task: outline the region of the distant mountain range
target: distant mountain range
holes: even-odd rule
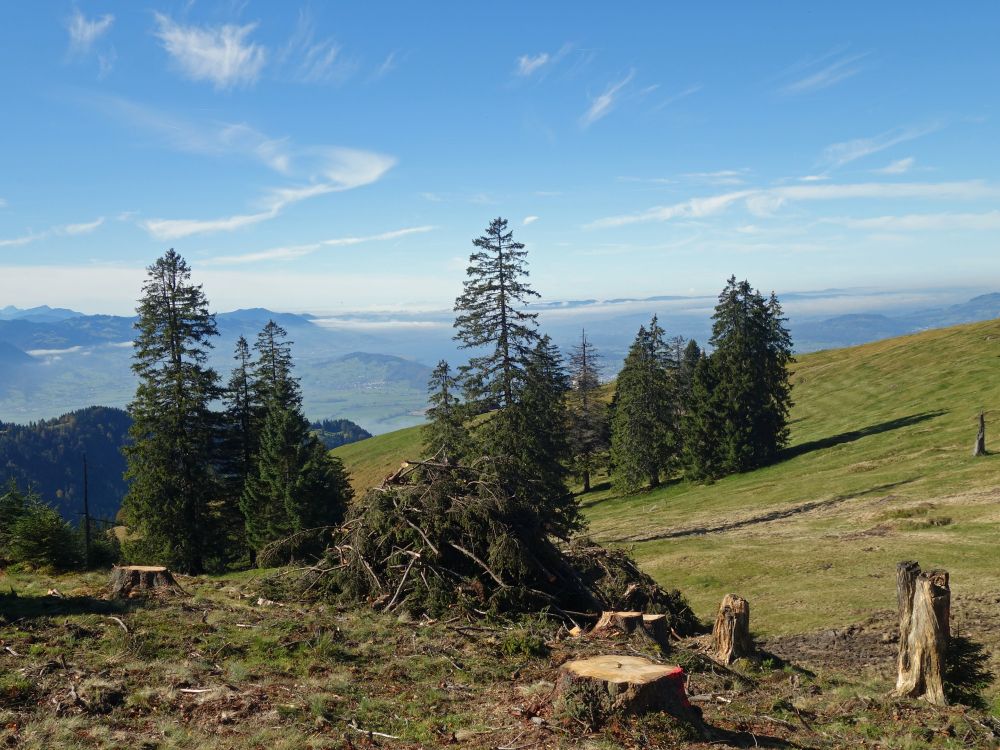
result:
[[[791,330],[797,351],[812,351],[821,349],[845,347],[908,334],[930,329],[981,321],[1000,317],[1000,293],[991,293],[975,297],[963,303],[940,308],[922,310],[891,316],[880,314],[846,314],[814,322],[792,323]]]
[[[135,382],[130,369],[134,318],[102,315],[88,315],[46,307],[27,310],[5,307],[0,318],[0,420],[24,422],[43,419],[89,405],[124,407],[134,394]],[[272,318],[287,330],[293,345],[297,376],[302,380],[305,410],[312,419],[347,418],[374,432],[384,432],[419,423],[426,400],[426,384],[431,371],[427,365],[396,356],[363,352],[360,348],[384,343],[363,333],[328,329],[314,323],[312,316],[278,313],[263,309],[248,309],[217,315],[219,332],[210,362],[226,379],[231,368],[233,347],[241,334],[252,343],[258,333]]]
[[[457,365],[469,356],[455,347],[450,311],[404,314],[373,313],[329,318],[252,308],[217,314],[219,333],[210,362],[226,379],[231,368],[233,345],[240,334],[252,342],[268,320],[274,319],[289,332],[307,414],[311,419],[348,418],[376,434],[420,423],[426,403],[426,384],[433,364],[442,357]],[[135,384],[130,368],[134,317],[86,315],[62,308],[40,307],[24,310],[8,306],[0,309],[0,420],[22,422],[47,418],[93,404],[122,407],[133,397]],[[599,352],[605,377],[615,375],[636,332],[656,310],[669,336],[679,334],[705,344],[710,336],[712,299],[663,296],[642,299],[547,301],[532,307],[540,313],[541,326],[567,355],[583,327]],[[933,328],[1000,317],[1000,293],[990,293],[950,306],[905,310],[893,315],[869,312],[828,317],[793,315],[789,323],[797,352],[854,345]],[[789,305],[819,298],[838,299],[849,295],[840,289],[821,292],[785,295]]]

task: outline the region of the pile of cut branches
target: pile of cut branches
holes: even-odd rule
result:
[[[641,596],[660,611],[689,610],[681,597],[667,594],[637,569],[624,552],[606,553],[595,563],[593,542],[586,545],[583,553],[573,553],[547,535],[530,499],[504,494],[488,459],[469,467],[431,461],[409,463],[353,504],[322,566],[317,568],[330,592],[369,603],[380,609],[436,614],[456,605],[483,613],[505,613],[549,611],[570,620],[621,607]],[[684,628],[684,616],[676,621]]]

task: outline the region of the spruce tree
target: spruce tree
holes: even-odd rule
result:
[[[341,521],[351,492],[342,464],[328,453],[311,430],[301,406],[301,396],[297,382],[293,377],[290,345],[284,341],[285,332],[271,321],[259,337],[256,349],[260,353],[254,369],[258,391],[265,394],[265,410],[253,466],[247,478],[240,503],[245,522],[247,540],[255,556],[267,545],[295,534],[334,525]],[[292,554],[317,553],[317,537],[302,538],[305,544],[291,545],[288,551]]]
[[[207,559],[219,548],[220,538],[214,502],[222,495],[214,468],[217,444],[217,420],[208,406],[221,395],[216,372],[205,364],[213,336],[217,335],[216,324],[200,285],[191,284],[189,265],[172,249],[150,266],[138,307],[132,369],[139,380],[135,396],[128,409],[133,422],[130,432],[131,443],[123,449],[127,460],[126,478],[131,482],[123,504],[125,519],[139,542],[132,545],[132,553],[147,560],[164,563],[184,573],[197,574],[205,570]]]
[[[448,463],[459,463],[467,454],[469,447],[469,435],[465,425],[466,412],[458,398],[460,386],[446,360],[441,360],[432,372],[428,385],[428,398],[430,405],[426,413],[428,421],[423,430],[424,454],[430,457],[439,456],[442,461]]]
[[[607,450],[609,433],[607,404],[600,397],[600,383],[597,352],[583,330],[580,343],[574,346],[570,359],[569,373],[571,389],[568,395],[568,434],[574,470],[580,475],[583,485],[583,493],[591,490],[591,475],[598,467],[601,455]]]
[[[522,243],[515,242],[505,219],[497,218],[491,222],[484,235],[472,241],[477,250],[470,257],[463,293],[456,300],[454,309],[457,314],[454,325],[458,330],[455,336],[463,348],[486,349],[485,353],[472,358],[463,370],[463,380],[469,399],[483,410],[505,408],[514,402],[531,351],[538,339],[536,315],[523,310],[532,297],[540,297],[527,283],[526,252]]]
[[[692,416],[688,423],[689,433],[694,439],[687,451],[690,474],[697,477],[712,477],[754,469],[774,461],[788,440],[787,419],[791,404],[788,366],[792,360],[792,345],[780,304],[774,294],[766,299],[745,280],[740,282],[731,276],[720,295],[713,319],[711,365],[696,370],[696,391],[692,396]]]
[[[677,447],[676,403],[673,387],[673,361],[665,343],[663,330],[654,316],[648,329],[641,327],[629,351],[617,380],[612,406],[611,431],[611,459],[615,486],[625,492],[635,492],[646,482],[655,489],[660,483],[663,473],[670,469]]]

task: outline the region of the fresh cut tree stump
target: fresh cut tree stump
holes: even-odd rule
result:
[[[686,676],[682,667],[656,664],[645,658],[629,656],[607,655],[566,662],[561,668],[556,693],[556,712],[582,722],[590,729],[595,729],[618,717],[664,711],[675,717],[701,727],[700,711],[689,703],[686,693]]]
[[[151,592],[165,592],[174,593],[179,592],[180,588],[170,571],[166,567],[158,566],[116,566],[112,568],[109,585],[110,593],[113,598],[130,598]]]
[[[749,603],[741,596],[734,594],[727,594],[723,599],[713,628],[711,646],[712,653],[717,660],[725,664],[731,664],[734,660],[751,655],[754,650],[749,628],[750,612]]]
[[[950,637],[950,597],[949,574],[942,570],[921,572],[918,564],[912,560],[897,564],[897,598],[899,609],[900,631],[895,694],[903,697],[920,698],[935,705],[946,705],[943,682],[946,654]]]

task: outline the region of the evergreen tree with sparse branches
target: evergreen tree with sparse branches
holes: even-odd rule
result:
[[[570,356],[569,373],[571,388],[567,396],[568,418],[568,438],[572,455],[572,466],[581,479],[584,493],[591,490],[591,475],[602,463],[601,458],[607,452],[609,436],[608,407],[600,395],[601,385],[598,366],[598,354],[583,330],[579,344],[575,345]]]
[[[654,488],[659,485],[664,474],[670,470],[678,448],[674,383],[674,362],[665,341],[665,334],[654,315],[648,328],[641,326],[616,381],[616,389],[611,408],[611,458],[613,478],[616,487],[625,492],[634,492],[646,484]]]
[[[455,337],[463,348],[485,349],[485,353],[473,357],[462,370],[463,383],[469,400],[482,410],[502,409],[514,403],[531,351],[538,339],[536,314],[523,310],[532,298],[541,296],[526,282],[528,274],[524,244],[515,241],[505,219],[497,218],[491,222],[484,235],[475,239],[473,243],[477,250],[471,254],[463,292],[455,302]]]
[[[221,396],[216,372],[206,364],[212,336],[217,335],[216,323],[200,285],[191,284],[189,265],[172,249],[149,267],[138,309],[132,368],[139,382],[128,411],[133,421],[129,444],[123,449],[128,463],[126,477],[131,482],[122,509],[135,539],[128,549],[133,557],[164,563],[184,573],[199,574],[220,545],[217,502],[222,493],[216,470],[217,420],[209,405]]]
[[[424,453],[429,457],[438,456],[444,463],[457,463],[466,456],[469,446],[469,435],[465,424],[466,412],[458,397],[460,386],[447,361],[442,359],[432,372],[428,385],[428,398],[430,405],[426,413],[428,421],[423,430]]]

